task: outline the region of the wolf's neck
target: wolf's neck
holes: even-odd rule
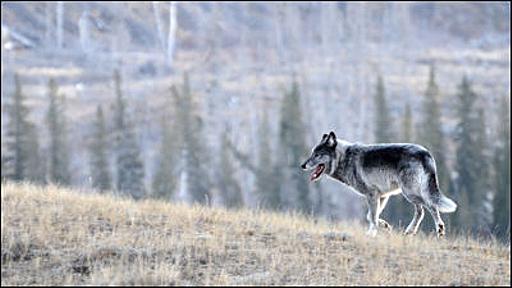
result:
[[[331,162],[331,167],[329,173],[329,175],[333,175],[333,174],[336,170],[337,169],[341,159],[342,158],[344,157],[345,151],[351,144],[350,142],[340,139],[336,139],[337,143],[336,148],[336,156],[332,164]]]
[[[336,147],[337,153],[338,151],[343,155],[348,146],[352,145],[352,143],[341,139],[337,139],[337,143]]]

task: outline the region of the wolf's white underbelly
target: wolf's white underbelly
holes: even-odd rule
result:
[[[364,182],[378,189],[382,193],[393,195],[395,194],[399,194],[401,191],[395,192],[397,191],[395,190],[400,190],[399,183],[398,175],[394,171],[387,169],[373,169],[362,175],[364,178]],[[394,192],[390,194],[391,191],[395,191]]]

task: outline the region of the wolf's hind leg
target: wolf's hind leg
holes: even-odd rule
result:
[[[440,213],[438,209],[434,207],[430,206],[431,207],[427,207],[428,211],[429,211],[434,221],[436,226],[436,231],[438,239],[439,238],[444,236],[445,234],[445,225],[440,215]]]
[[[404,233],[407,235],[408,234],[415,235],[417,232],[418,228],[422,221],[424,216],[424,210],[422,205],[418,204],[414,204],[415,210],[413,218],[411,222],[406,229]]]

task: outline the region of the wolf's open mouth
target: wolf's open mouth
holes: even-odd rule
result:
[[[323,164],[319,164],[315,169],[311,175],[310,177],[310,181],[314,181],[318,179],[324,171],[325,167],[325,165]]]

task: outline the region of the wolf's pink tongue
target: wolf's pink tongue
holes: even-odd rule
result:
[[[310,177],[310,181],[312,181],[319,177],[319,176],[322,172],[323,168],[323,165],[318,165],[311,175]]]

